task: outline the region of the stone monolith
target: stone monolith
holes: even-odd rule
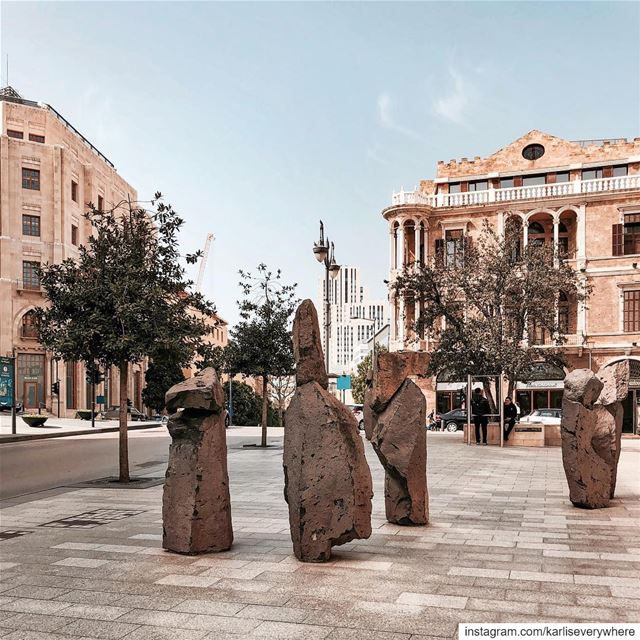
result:
[[[428,523],[428,494],[426,472],[427,447],[426,442],[426,403],[424,395],[420,389],[408,376],[425,374],[428,363],[428,354],[423,355],[418,352],[395,352],[378,354],[376,373],[369,378],[364,400],[364,423],[366,436],[370,441],[385,470],[385,508],[387,521],[402,525],[419,525]]]
[[[163,547],[168,550],[185,554],[192,554],[228,550],[233,541],[227,460],[223,389],[213,368],[207,368],[197,375],[171,388],[165,396],[167,409],[172,412],[167,426],[172,439],[163,493]]]
[[[286,410],[283,463],[285,479],[285,498],[288,504],[291,535],[295,556],[303,562],[322,562],[331,559],[331,548],[357,538],[368,538],[371,533],[371,514],[372,480],[365,457],[364,448],[353,413],[326,390],[327,377],[319,341],[320,335],[316,310],[311,300],[304,300],[298,308],[294,322],[293,337],[297,371],[297,386],[295,394]]]
[[[571,502],[577,506],[587,508],[600,508],[608,506],[612,493],[612,480],[616,463],[615,452],[615,418],[606,406],[595,404],[603,388],[603,383],[592,371],[585,369],[578,369],[569,373],[565,379],[562,409],[562,423],[561,427],[563,464],[569,487]]]

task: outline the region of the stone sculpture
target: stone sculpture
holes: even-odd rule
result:
[[[233,541],[227,460],[223,389],[213,368],[207,368],[197,375],[172,387],[165,396],[166,408],[171,414],[167,427],[172,438],[163,494],[163,548],[174,552],[188,554],[222,551],[229,549]]]
[[[608,506],[610,499],[614,496],[620,447],[623,411],[621,401],[625,398],[628,391],[629,368],[627,363],[620,363],[620,366],[605,367],[596,374],[587,369],[576,369],[565,377],[561,426],[563,463],[569,486],[571,502],[577,506],[587,508],[602,508]]]
[[[371,378],[365,395],[364,410],[365,432],[385,470],[385,505],[386,517],[389,522],[401,525],[420,525],[428,523],[428,496],[426,472],[426,403],[424,395],[418,386],[407,377],[411,374],[425,374],[429,355],[418,352],[394,352],[380,354],[377,359],[375,379]]]
[[[321,562],[330,560],[332,546],[343,544],[357,538],[368,538],[371,533],[371,514],[372,482],[364,451],[364,447],[354,415],[327,390],[328,382],[319,339],[320,335],[316,310],[311,300],[304,300],[296,311],[293,331],[293,345],[296,364],[296,391],[286,411],[284,445],[285,498],[288,504],[291,534],[295,556],[303,562]]]

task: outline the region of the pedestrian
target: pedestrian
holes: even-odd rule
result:
[[[503,408],[504,422],[506,428],[504,432],[504,440],[508,441],[510,433],[514,427],[518,413],[516,405],[512,402],[511,398],[507,396],[505,399]]]
[[[488,416],[491,410],[488,400],[484,397],[483,392],[480,388],[475,388],[472,395],[471,405],[472,413],[475,427],[476,445],[481,445],[481,427],[482,429],[482,444],[486,446],[487,444],[487,436]]]

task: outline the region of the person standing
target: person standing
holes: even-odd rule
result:
[[[516,405],[512,402],[511,398],[507,396],[505,399],[503,411],[505,427],[506,427],[504,434],[504,440],[508,441],[510,433],[514,427],[518,413]]]
[[[475,429],[476,444],[481,445],[481,428],[482,430],[482,444],[486,446],[487,444],[487,437],[488,417],[491,410],[488,400],[484,397],[483,392],[480,388],[475,388],[472,395],[471,406]]]

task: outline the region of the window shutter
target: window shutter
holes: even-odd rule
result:
[[[613,224],[612,227],[612,256],[620,256],[624,255],[624,224]]]

